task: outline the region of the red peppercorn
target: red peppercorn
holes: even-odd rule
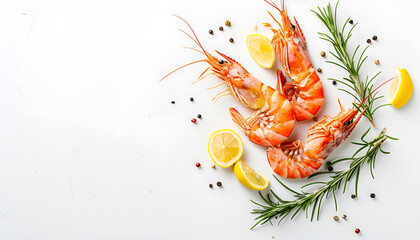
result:
[[[359,234],[360,233],[360,229],[358,228],[356,228],[355,231],[356,234]]]
[[[198,161],[198,163],[195,164],[197,165],[194,165],[198,168],[202,166],[201,165]]]
[[[192,123],[196,123],[197,121],[198,120],[194,118],[192,119],[191,120]]]

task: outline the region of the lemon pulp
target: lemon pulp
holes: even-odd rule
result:
[[[258,34],[252,34],[247,37],[247,44],[248,50],[250,53],[253,59],[261,66],[265,68],[271,68],[273,65],[275,58],[275,52],[271,44],[270,40],[263,36]]]
[[[241,184],[242,184],[246,187],[253,190],[262,190],[268,187],[269,183],[269,180],[264,176],[258,172],[251,168],[251,167],[241,160],[240,160],[235,164],[234,169],[234,171],[235,175]]]
[[[227,168],[231,166],[240,159],[243,153],[243,143],[241,139],[237,133],[231,130],[227,129],[222,129],[215,132],[211,135],[209,140],[208,149],[210,156],[215,164],[221,167]]]
[[[397,70],[393,80],[392,79],[388,94],[388,102],[396,108],[399,108],[406,104],[411,97],[411,96],[413,92],[413,84],[410,76],[409,75],[407,70],[403,68],[404,69],[397,68]]]

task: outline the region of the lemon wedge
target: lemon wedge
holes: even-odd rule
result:
[[[234,172],[238,180],[246,187],[253,190],[262,190],[268,187],[269,183],[269,180],[264,176],[254,170],[241,160],[240,160],[235,164],[234,168]]]
[[[270,40],[263,36],[258,34],[252,34],[247,37],[247,44],[248,50],[250,53],[253,59],[261,66],[265,68],[271,68],[273,65],[275,58],[275,52],[271,44]]]
[[[225,168],[229,167],[239,160],[243,153],[243,144],[242,140],[238,134],[232,130],[226,129],[222,129],[214,132],[210,137],[208,147],[208,151],[214,163],[219,166]]]
[[[411,97],[413,90],[413,84],[411,78],[408,73],[406,69],[401,69],[398,67],[394,78],[391,82],[390,88],[388,94],[388,102],[396,108],[399,108],[406,104]]]

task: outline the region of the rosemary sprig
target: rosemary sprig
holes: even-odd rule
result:
[[[364,114],[374,126],[373,115],[378,109],[389,104],[384,104],[374,108],[374,102],[384,96],[378,96],[378,92],[372,93],[373,84],[372,81],[382,72],[379,72],[370,79],[368,75],[364,81],[363,81],[359,74],[361,68],[367,57],[365,54],[369,46],[368,45],[362,50],[360,56],[356,57],[358,52],[361,48],[359,44],[351,55],[349,53],[348,46],[348,42],[357,23],[350,28],[348,32],[345,31],[351,18],[347,18],[347,19],[342,27],[338,26],[337,21],[337,9],[339,1],[338,0],[333,13],[330,3],[325,7],[322,8],[318,7],[318,12],[312,10],[324,24],[327,28],[330,34],[319,32],[320,39],[330,42],[334,46],[335,53],[330,51],[330,54],[334,56],[337,61],[325,61],[342,68],[348,72],[349,76],[345,77],[341,80],[333,78],[327,78],[330,80],[334,80],[348,87],[348,89],[340,88],[339,90],[343,91],[352,96],[356,99],[355,107],[358,108],[358,106],[366,97],[368,98],[358,111],[367,107],[367,109]]]
[[[323,174],[332,174],[331,179],[325,182],[319,181],[312,182],[303,186],[302,189],[316,184],[322,184],[315,192],[295,191],[285,185],[275,176],[276,180],[287,189],[294,194],[295,199],[288,201],[281,198],[272,190],[270,189],[271,194],[275,197],[274,202],[268,193],[266,198],[259,192],[260,197],[264,201],[266,205],[260,204],[252,200],[253,203],[261,208],[255,209],[250,213],[258,215],[255,219],[257,222],[253,225],[251,229],[255,228],[259,224],[271,223],[271,219],[277,216],[280,218],[279,223],[289,215],[293,219],[299,212],[306,212],[306,218],[310,214],[311,222],[316,214],[318,220],[323,199],[333,195],[335,204],[335,208],[337,211],[337,206],[336,193],[344,182],[343,193],[345,192],[348,183],[355,175],[355,193],[357,197],[358,182],[361,168],[365,163],[370,165],[371,176],[374,177],[373,172],[375,165],[377,155],[379,151],[386,155],[390,153],[385,151],[381,147],[386,139],[398,140],[385,134],[385,127],[382,131],[376,138],[369,142],[364,139],[370,130],[370,128],[361,136],[361,142],[351,142],[360,147],[351,157],[339,159],[331,162],[330,166],[343,161],[351,161],[350,167],[346,170],[331,172],[319,172],[310,177]],[[363,150],[365,153],[360,155]]]

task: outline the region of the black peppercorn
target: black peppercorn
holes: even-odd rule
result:
[[[233,40],[235,39],[231,38],[228,40],[232,43],[235,41]]]
[[[213,184],[209,184],[209,188],[213,188]]]
[[[223,64],[224,62],[225,61],[221,59],[220,61],[219,59],[219,64]]]
[[[221,25],[219,28],[220,31],[223,31],[223,27]]]
[[[371,193],[370,196],[371,198],[375,198],[376,197],[375,193]]]
[[[333,167],[331,166],[330,165],[327,169],[329,170],[327,171],[333,171]]]
[[[352,24],[353,24],[353,20],[349,20],[349,23]]]
[[[377,40],[377,36],[375,35],[371,38],[376,41]]]
[[[171,104],[175,104],[175,101],[171,101]]]
[[[337,83],[334,79],[332,82],[333,85],[336,85]]]
[[[213,34],[213,30],[209,30],[209,34]]]
[[[192,97],[190,97],[190,101],[193,102],[194,100],[194,98]]]
[[[219,181],[216,183],[218,187],[221,187],[222,185],[223,184]]]
[[[320,73],[323,71],[321,70],[323,69],[319,68],[316,70]]]
[[[356,197],[355,193],[354,195],[353,193],[351,196],[352,199],[355,199]]]
[[[199,115],[198,113],[197,118],[200,118],[201,120],[201,116],[202,117],[200,113]]]
[[[370,39],[369,39],[367,39],[367,43],[369,43],[370,45],[371,41]]]

